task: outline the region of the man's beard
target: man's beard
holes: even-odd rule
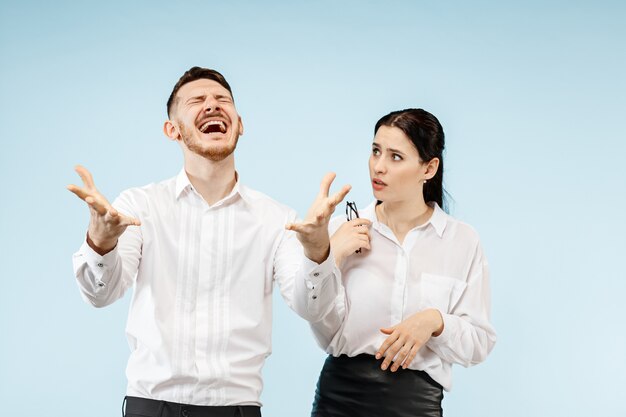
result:
[[[180,124],[179,126],[181,137],[187,148],[194,153],[205,158],[215,162],[218,162],[223,160],[233,153],[236,147],[238,140],[238,135],[235,139],[234,143],[229,143],[225,145],[209,146],[203,146],[202,140],[199,137],[195,142],[193,135],[188,131],[184,125]]]

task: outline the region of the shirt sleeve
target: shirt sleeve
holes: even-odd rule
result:
[[[478,243],[468,274],[467,285],[458,302],[446,313],[441,311],[444,323],[444,330],[439,336],[430,338],[426,345],[445,361],[453,363],[458,363],[466,367],[483,362],[496,343],[496,333],[490,322],[490,308],[491,302],[488,264]]]
[[[123,296],[126,290],[134,283],[141,257],[142,239],[141,227],[129,226],[119,239],[116,248],[104,255],[100,255],[91,248],[85,240],[79,249],[73,256],[73,268],[82,298],[96,307],[105,307]],[[131,203],[129,195],[123,193],[114,201],[113,206],[121,213],[134,217],[139,218]]]
[[[286,231],[277,251],[275,266],[275,277],[278,281],[282,295],[290,307],[300,316],[310,323],[318,343],[325,350],[340,327],[345,313],[344,302],[345,295],[341,283],[341,273],[335,265],[335,260],[331,252],[326,260],[320,264],[312,261],[304,255],[303,249],[294,232]],[[292,268],[287,267],[290,263]]]

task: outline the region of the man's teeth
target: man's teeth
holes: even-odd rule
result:
[[[207,131],[210,126],[214,125],[218,125],[220,129],[220,132],[223,133],[227,130],[226,129],[224,122],[215,120],[213,121],[208,121],[204,124],[201,126],[200,131],[204,133]]]

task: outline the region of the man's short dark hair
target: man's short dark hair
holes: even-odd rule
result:
[[[183,74],[174,87],[167,102],[167,113],[170,118],[171,112],[177,101],[177,93],[182,86],[190,82],[200,79],[207,79],[215,81],[228,90],[232,97],[232,91],[230,86],[222,74],[217,71],[211,69],[194,66]]]

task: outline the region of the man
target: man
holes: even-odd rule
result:
[[[234,152],[244,126],[235,106],[231,88],[222,75],[215,70],[193,67],[182,76],[173,89],[167,104],[168,119],[163,126],[166,136],[180,145],[184,158],[184,167],[176,177],[156,184],[126,190],[111,204],[97,190],[91,174],[83,167],[76,167],[85,187],[71,185],[67,188],[87,203],[90,210],[90,220],[85,242],[74,256],[74,269],[83,298],[98,308],[120,299],[129,287],[135,286],[126,331],[131,349],[127,370],[126,416],[260,416],[261,368],[270,352],[271,334],[271,306],[273,283],[277,282],[284,298],[291,307],[295,291],[307,291],[302,284],[308,276],[320,278],[333,273],[334,261],[330,255],[327,227],[329,216],[350,189],[346,186],[331,198],[327,194],[335,175],[328,174],[322,182],[320,192],[304,222],[297,224],[292,210],[241,184],[235,170]],[[301,247],[293,232],[286,229],[298,231]],[[306,258],[301,262],[303,248]]]

